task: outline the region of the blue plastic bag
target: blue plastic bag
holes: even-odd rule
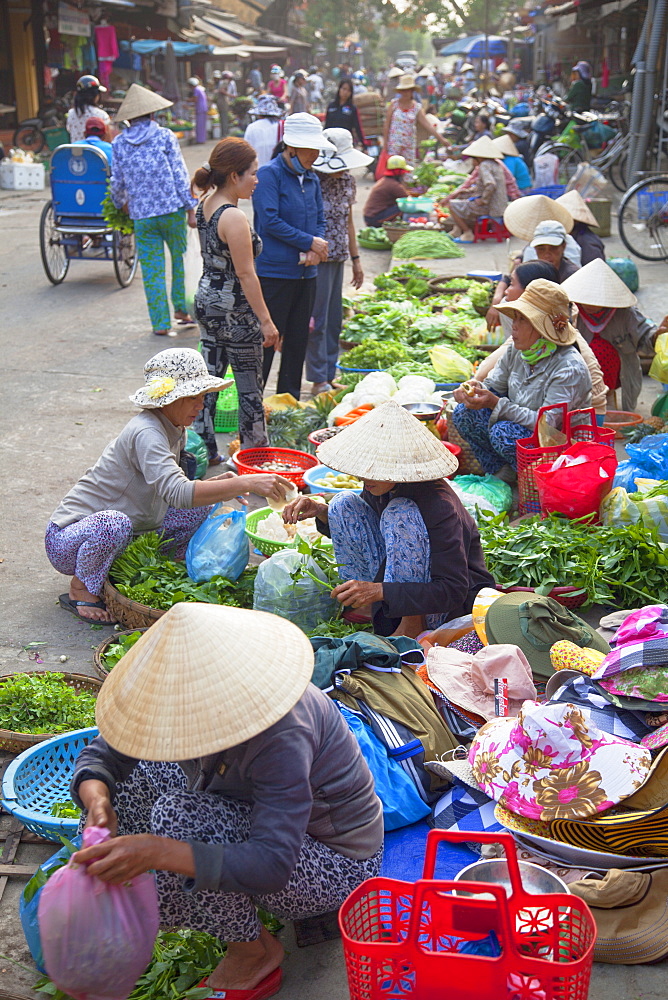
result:
[[[207,518],[190,539],[185,556],[187,572],[191,579],[199,583],[211,580],[214,576],[219,575],[233,581],[237,580],[246,567],[249,557],[249,542],[245,533],[246,515],[244,510],[236,510],[219,503],[213,507]]]
[[[40,866],[36,874],[25,887],[20,897],[19,904],[19,915],[24,935],[34,962],[40,972],[45,973],[44,963],[38,921],[38,905],[43,886],[34,891],[34,880],[40,871],[46,875],[67,863],[73,852],[66,846],[64,846]],[[81,836],[76,836],[70,843],[77,849],[81,846]],[[27,901],[26,895],[31,896]]]
[[[389,831],[412,824],[430,814],[430,807],[421,799],[413,782],[397,762],[389,758],[386,750],[368,726],[354,713],[338,702],[338,707],[360,746],[361,751],[374,778],[376,792],[383,806],[384,830]]]
[[[653,435],[648,435],[635,444],[628,444],[625,449],[631,460],[641,467],[647,477],[661,480],[668,479],[668,433]]]
[[[640,466],[635,461],[625,460],[618,464],[613,483],[613,489],[619,487],[623,488],[628,493],[634,493],[638,491],[635,482],[635,478],[647,478],[648,474],[646,470]]]

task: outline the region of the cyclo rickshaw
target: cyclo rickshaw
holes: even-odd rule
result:
[[[94,146],[85,144],[64,144],[54,150],[51,160],[50,178],[52,198],[44,207],[40,221],[40,247],[42,262],[47,278],[54,284],[60,284],[67,274],[71,260],[112,261],[118,283],[123,287],[130,285],[136,272],[138,260],[136,252],[134,233],[123,233],[110,227],[103,217],[102,204],[107,194],[111,171],[106,155]]]

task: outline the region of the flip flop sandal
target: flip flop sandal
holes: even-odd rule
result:
[[[271,973],[252,990],[229,989],[217,990],[211,989],[207,1000],[265,1000],[274,995],[280,990],[282,981],[282,969],[279,967]],[[196,988],[207,988],[206,975]]]
[[[116,625],[117,621],[101,621],[80,615],[77,609],[79,607],[91,607],[106,611],[106,604],[101,600],[96,602],[76,601],[70,598],[68,594],[59,595],[59,603],[62,608],[72,613],[81,620],[90,623],[106,625]]]
[[[171,330],[153,330],[153,334],[157,336],[164,336],[173,338],[178,336],[178,332]]]
[[[197,327],[197,321],[189,317],[185,319],[176,319],[175,325],[180,328],[193,327]]]
[[[464,240],[458,237],[451,240],[457,244],[472,244],[476,241],[474,240]]]

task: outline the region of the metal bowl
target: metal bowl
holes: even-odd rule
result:
[[[470,881],[491,883],[502,886],[510,897],[511,893],[510,877],[505,859],[479,860],[463,868],[455,877],[455,881]],[[549,871],[535,864],[523,861],[518,862],[523,888],[529,894],[569,893],[568,887],[560,878]],[[471,895],[471,893],[463,891],[458,891],[458,895]],[[494,898],[482,893],[479,898]]]
[[[442,410],[442,406],[434,403],[422,402],[416,403],[402,404],[403,408],[420,420],[425,421],[429,421],[437,419]]]

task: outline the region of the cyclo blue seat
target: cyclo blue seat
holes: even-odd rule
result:
[[[111,170],[106,156],[94,146],[83,144],[68,144],[57,147],[52,156],[50,174],[54,215],[58,228],[67,227],[69,231],[107,231],[108,227],[103,218],[102,203],[105,199]]]

